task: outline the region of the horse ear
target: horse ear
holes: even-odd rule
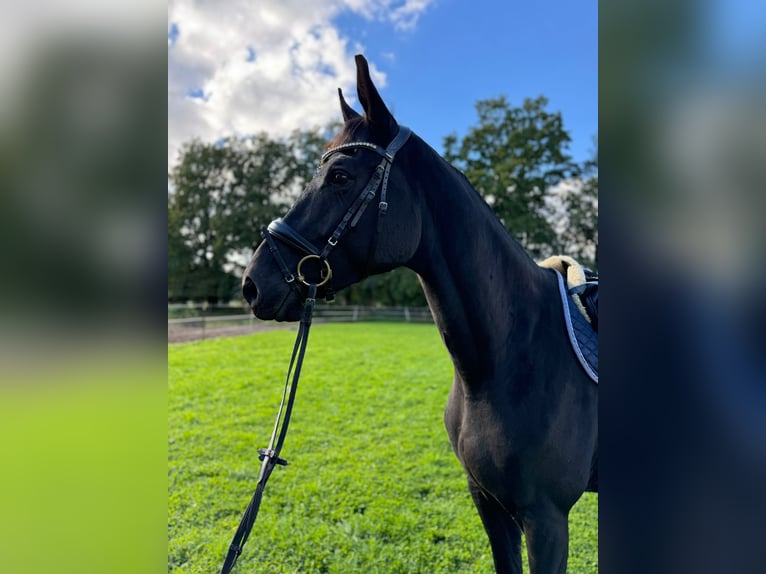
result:
[[[355,56],[357,71],[357,89],[359,100],[365,112],[367,119],[373,130],[380,138],[389,141],[394,137],[397,131],[397,123],[383,101],[372,81],[369,70],[368,61],[360,54]]]
[[[353,108],[351,108],[344,98],[341,88],[338,88],[338,92],[342,114],[344,121],[346,122],[354,118],[360,117],[360,114],[356,112]]]

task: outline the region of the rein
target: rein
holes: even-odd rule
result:
[[[268,448],[258,450],[262,464],[255,491],[244,513],[231,543],[220,574],[230,574],[249,536],[258,513],[266,484],[276,465],[287,466],[287,461],[279,457],[285,441],[307,345],[318,288],[328,283],[332,277],[332,270],[327,258],[349,226],[355,227],[365,210],[380,188],[381,192],[378,208],[378,221],[371,256],[375,253],[382,220],[387,210],[387,188],[390,171],[396,154],[407,141],[412,131],[401,125],[398,134],[385,149],[375,144],[364,142],[354,142],[340,145],[327,151],[320,160],[320,166],[333,154],[348,149],[369,149],[377,153],[382,158],[363,190],[348,209],[321,250],[316,247],[281,219],[273,220],[262,232],[268,247],[290,289],[302,298],[299,282],[308,287],[304,302],[304,307],[288,369],[282,398]],[[275,239],[303,254],[293,274],[283,258]],[[305,263],[315,258],[321,265],[319,281],[309,281],[302,271]],[[325,297],[331,301],[332,289],[328,287]]]
[[[263,461],[257,481],[256,489],[242,517],[229,549],[220,574],[228,574],[233,568],[249,536],[258,512],[266,484],[276,465],[287,466],[287,461],[279,457],[285,440],[294,403],[298,383],[305,354],[312,317],[317,285],[310,284],[288,370],[282,398],[268,448],[258,450],[259,460]],[[291,384],[289,377],[295,365]]]

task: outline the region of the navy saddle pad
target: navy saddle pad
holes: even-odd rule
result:
[[[557,277],[566,327],[572,347],[580,363],[588,375],[594,382],[598,384],[598,334],[582,314],[567,291],[562,274],[554,270]]]

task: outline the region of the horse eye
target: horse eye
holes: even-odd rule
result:
[[[339,185],[343,185],[349,182],[350,178],[348,174],[344,172],[340,171],[335,171],[331,174],[330,179],[333,184]]]

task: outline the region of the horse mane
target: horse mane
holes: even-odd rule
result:
[[[520,253],[523,258],[534,264],[534,260],[519,242],[510,230],[506,227],[497,214],[467,177],[463,171],[453,165],[418,136],[419,141],[422,146],[422,153],[428,153],[434,162],[434,166],[437,170],[434,174],[434,182],[440,177],[447,178],[441,182],[442,189],[447,189],[449,181],[462,191],[463,197],[477,207],[478,212],[483,212],[491,226],[495,228],[499,234],[507,240],[506,246],[515,252]]]
[[[413,133],[421,148],[421,153],[427,153],[435,162],[434,167],[439,166],[442,176],[449,179],[458,186],[464,190],[465,197],[473,200],[485,214],[489,215],[489,220],[500,229],[502,234],[508,238],[513,249],[521,251],[531,262],[532,259],[513,235],[505,226],[498,216],[467,177],[464,172],[450,163],[423,140]],[[364,116],[359,116],[350,119],[345,123],[340,131],[326,146],[328,150],[353,141],[359,129],[367,124]]]
[[[446,171],[452,175],[462,186],[467,191],[467,195],[472,196],[485,211],[492,215],[493,219],[497,221],[505,232],[510,237],[516,242],[515,238],[502,222],[497,214],[487,202],[486,200],[471,182],[462,170],[454,166],[443,157],[424,142],[427,148],[440,160],[441,164],[447,168]]]

